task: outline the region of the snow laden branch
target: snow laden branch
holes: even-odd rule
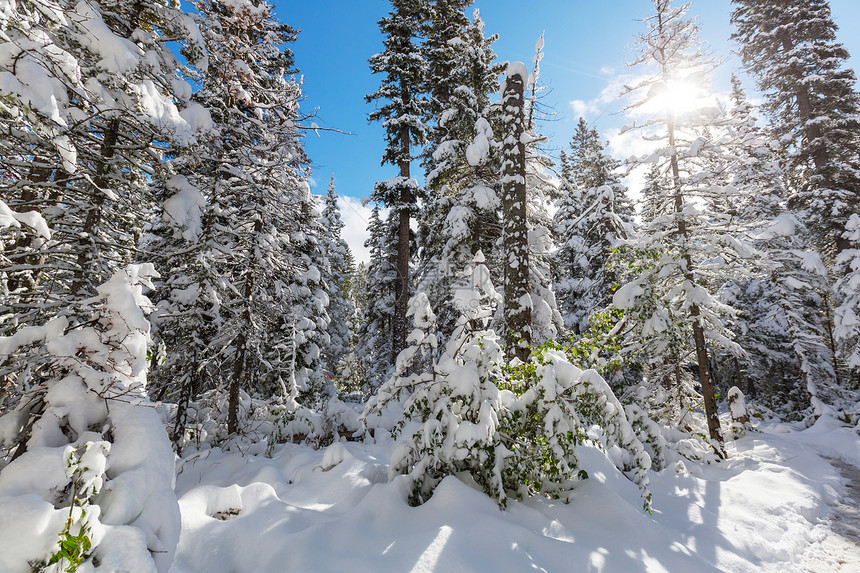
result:
[[[0,460],[0,513],[17,515],[15,521],[2,520],[0,538],[21,540],[21,531],[26,532],[26,542],[9,545],[0,556],[0,570],[20,573],[51,565],[74,570],[78,565],[99,563],[102,570],[168,571],[178,542],[180,523],[178,506],[173,490],[174,456],[162,422],[145,397],[150,329],[146,314],[152,306],[142,291],[157,274],[151,264],[127,266],[98,288],[94,298],[43,325],[21,328],[12,336],[0,338],[0,366],[11,359],[29,364],[29,388],[16,407],[0,418],[0,439],[6,455]]]

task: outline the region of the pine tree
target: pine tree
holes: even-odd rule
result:
[[[368,415],[379,414],[390,403],[404,400],[404,414],[392,433],[397,434],[413,420],[420,424],[410,437],[406,435],[392,457],[389,478],[405,473],[412,484],[410,504],[424,504],[444,477],[455,474],[477,484],[504,509],[508,499],[537,494],[558,498],[584,476],[575,449],[586,438],[585,429],[597,424],[605,429],[607,446],[625,451],[626,461],[618,467],[640,486],[648,509],[647,474],[649,460],[621,406],[605,382],[593,372],[584,372],[567,362],[560,353],[540,348],[531,364],[516,360],[506,366],[495,331],[490,326],[500,295],[494,290],[482,253],[478,252],[453,289],[451,303],[462,313],[447,344],[440,348],[435,332],[435,319],[425,293],[417,293],[409,304],[415,327],[409,338],[411,344],[399,354],[395,373],[369,402],[362,416],[366,428]]]
[[[565,193],[557,203],[558,208],[553,220],[554,233],[559,247],[554,254],[555,292],[566,327],[578,334],[587,331],[590,314],[609,305],[614,284],[618,279],[608,265],[609,257],[619,238],[626,237],[625,223],[616,212],[616,205],[626,206],[630,203],[624,201],[625,189],[620,183],[617,171],[620,163],[606,155],[597,131],[580,119],[570,145],[571,155],[566,155],[562,173],[567,179],[561,183]]]
[[[371,121],[382,121],[387,133],[387,146],[381,162],[395,165],[399,170],[399,176],[377,184],[373,193],[374,200],[390,208],[397,228],[397,260],[395,282],[392,347],[389,362],[406,346],[406,315],[410,283],[411,243],[410,220],[416,208],[419,190],[417,182],[411,175],[412,146],[424,143],[428,129],[424,121],[428,105],[423,93],[426,62],[418,41],[418,36],[428,15],[427,0],[392,0],[392,11],[378,23],[384,37],[384,51],[370,58],[370,66],[373,73],[384,74],[380,89],[365,97],[368,102],[384,102],[368,116]]]
[[[110,6],[86,3],[75,6],[49,2],[17,4],[4,13],[3,57],[0,62],[5,87],[0,120],[4,132],[0,178],[0,192],[15,214],[43,214],[47,231],[20,235],[10,244],[4,235],[0,241],[7,244],[0,293],[0,333],[11,334],[23,328],[40,326],[56,318],[68,317],[72,329],[88,318],[72,312],[78,304],[95,297],[98,287],[117,271],[133,261],[148,210],[152,205],[147,180],[162,177],[162,154],[167,144],[178,146],[193,143],[199,129],[209,126],[208,114],[190,101],[191,87],[177,75],[182,67],[167,44],[176,40],[195,54],[200,53],[199,34],[178,7],[158,2],[116,2]],[[14,380],[13,401],[38,380],[44,370],[43,354],[31,353],[8,362],[8,380]]]
[[[735,385],[744,386],[751,395],[757,395],[779,409],[787,409],[793,415],[811,401],[818,414],[822,413],[823,402],[832,402],[835,379],[832,355],[826,344],[825,319],[819,315],[821,293],[826,292],[826,270],[818,253],[811,249],[812,235],[788,210],[784,171],[762,129],[758,127],[753,107],[747,100],[739,80],[732,77],[732,124],[725,144],[734,161],[728,173],[730,184],[739,191],[735,207],[738,221],[758,255],[750,260],[744,277],[730,277],[723,290],[725,300],[738,310],[738,317],[733,320],[738,341],[747,353],[745,357],[730,356],[728,368]]]
[[[841,303],[836,310],[834,337],[841,346],[842,355],[851,369],[854,380],[855,388],[860,380],[860,215],[854,214],[849,218],[843,238],[849,242],[850,248],[843,249],[837,260],[837,270],[842,277],[835,285],[836,292],[841,294]]]
[[[424,150],[424,163],[428,173],[433,172],[437,164],[434,155],[443,140],[452,138],[449,132],[450,121],[440,121],[448,109],[458,87],[464,85],[462,67],[464,53],[472,47],[467,45],[464,32],[469,23],[464,13],[465,9],[472,4],[473,0],[435,0],[426,3],[428,11],[423,32],[422,52],[426,62],[425,89],[428,99],[426,110],[426,122],[433,125],[427,130],[427,144]]]
[[[205,219],[212,229],[207,246],[213,256],[213,266],[224,279],[217,294],[221,321],[213,343],[222,358],[220,370],[229,389],[228,431],[234,433],[239,427],[239,401],[241,389],[279,395],[292,406],[300,391],[317,397],[323,390],[322,349],[328,345],[326,295],[322,277],[327,269],[321,242],[322,232],[306,179],[307,162],[299,133],[301,88],[289,75],[295,73],[292,51],[285,48],[296,39],[296,31],[274,19],[273,7],[260,1],[251,11],[247,6],[213,0],[196,3],[197,18],[207,43],[210,73],[204,76],[195,97],[211,114],[220,136],[211,140],[201,155],[203,163],[196,171],[191,183],[201,189],[208,201]]]
[[[327,310],[330,321],[328,332],[330,341],[324,352],[324,361],[327,369],[333,375],[340,372],[352,345],[352,324],[354,308],[348,296],[353,268],[353,258],[347,243],[341,236],[344,224],[341,219],[333,174],[325,197],[321,221],[322,233],[322,248],[328,260],[328,270],[323,277],[323,282],[327,288],[328,305]]]
[[[366,377],[364,391],[376,390],[389,376],[392,365],[390,358],[391,341],[394,312],[394,291],[393,286],[396,273],[396,251],[390,228],[381,219],[378,205],[374,205],[368,228],[369,237],[364,245],[370,250],[370,261],[367,269],[366,286],[363,297],[366,302],[356,354],[363,363],[362,368]]]
[[[177,403],[171,438],[179,452],[184,437],[190,402],[205,391],[217,387],[221,381],[219,348],[214,345],[218,330],[224,325],[224,318],[221,314],[221,302],[227,287],[219,265],[220,253],[212,247],[216,234],[213,217],[205,196],[185,175],[175,174],[168,179],[161,178],[153,182],[153,192],[159,206],[142,242],[141,251],[151,253],[157,268],[162,269],[162,277],[152,298],[157,304],[151,316],[154,337],[158,342],[149,381],[149,389],[155,399]],[[184,152],[173,163],[181,166]]]
[[[351,272],[348,283],[347,296],[348,303],[353,312],[348,321],[351,337],[349,341],[349,353],[346,358],[346,363],[341,375],[339,389],[351,392],[361,391],[363,386],[369,387],[368,382],[366,357],[358,353],[362,343],[364,330],[369,307],[368,296],[368,267],[363,261],[351,266]]]
[[[428,173],[426,186],[428,194],[420,227],[421,248],[418,275],[418,290],[427,294],[436,315],[440,335],[444,341],[453,330],[458,315],[448,304],[449,293],[460,269],[470,262],[478,250],[485,253],[492,269],[498,269],[499,254],[497,245],[501,229],[499,214],[499,151],[501,146],[494,134],[499,131],[498,106],[491,104],[490,95],[498,91],[498,74],[500,70],[491,47],[496,37],[485,38],[482,21],[477,10],[471,22],[464,26],[452,44],[456,49],[447,61],[451,71],[446,81],[450,84],[444,109],[439,114],[439,125],[434,132],[438,140],[427,144],[428,154],[432,149],[433,169]],[[438,80],[431,74],[428,79],[432,84]]]
[[[708,292],[724,275],[733,273],[738,260],[748,256],[743,247],[732,234],[732,217],[724,208],[733,201],[734,189],[719,184],[730,158],[723,155],[717,130],[728,122],[709,110],[702,111],[694,106],[685,112],[678,98],[683,97],[686,104],[695,103],[695,95],[688,92],[699,88],[713,64],[702,47],[695,22],[684,17],[688,5],[676,8],[667,0],[654,0],[655,13],[645,20],[649,31],[638,38],[640,56],[630,65],[652,65],[656,72],[628,89],[628,93],[644,94],[626,109],[649,113],[649,119],[636,127],[649,130],[648,138],[662,146],[648,158],[666,172],[670,184],[667,199],[673,210],[656,218],[642,230],[642,238],[630,243],[637,253],[627,263],[635,269],[634,279],[616,292],[612,302],[625,312],[629,342],[645,352],[654,365],[675,374],[675,383],[680,384],[680,361],[690,346],[695,353],[709,434],[716,452],[722,454],[722,435],[717,412],[708,345],[721,345],[735,352],[741,351],[731,340],[723,318],[730,312]]]
[[[666,205],[662,202],[666,195],[664,178],[658,166],[653,164],[646,175],[645,182],[641,195],[640,202],[641,206],[640,217],[642,224],[650,224],[654,219],[666,212]]]
[[[405,423],[414,418],[423,426],[405,441],[392,460],[390,475],[408,474],[413,484],[410,502],[417,505],[426,501],[443,476],[470,470],[488,494],[498,498],[506,497],[498,465],[504,464],[504,456],[499,456],[497,465],[479,450],[493,451],[497,444],[498,411],[501,405],[497,383],[501,377],[501,349],[489,324],[500,297],[489,280],[489,272],[480,251],[458,279],[450,294],[449,303],[456,307],[460,316],[448,343],[440,349],[435,333],[435,316],[424,293],[417,293],[410,302],[410,315],[414,317],[414,330],[410,337],[411,344],[398,356],[396,372],[380,389],[379,394],[368,402],[363,418],[381,411],[390,402],[406,398],[403,418],[396,431],[401,431]],[[460,427],[472,430],[458,432]]]
[[[856,152],[860,127],[860,97],[855,90],[856,74],[845,64],[850,54],[836,39],[836,27],[827,0],[787,0],[777,4],[760,0],[733,0],[732,20],[737,30],[732,37],[738,41],[745,68],[757,78],[759,89],[766,95],[764,108],[770,117],[773,135],[788,156],[793,183],[790,206],[809,210],[810,227],[817,231],[819,248],[825,253],[830,264],[849,244],[844,235],[848,218],[860,208],[860,161]]]
[[[193,138],[195,125],[181,108],[186,105],[191,88],[174,74],[182,67],[167,46],[168,39],[189,42],[184,15],[175,7],[158,2],[117,2],[108,7],[97,4],[71,7],[51,2],[38,5],[17,3],[4,27],[4,58],[0,65],[7,79],[0,119],[4,134],[0,188],[12,211],[42,212],[53,232],[49,243],[27,235],[7,247],[7,256],[14,265],[6,270],[9,292],[0,302],[0,313],[15,315],[4,323],[3,333],[21,326],[38,324],[62,312],[69,303],[86,299],[118,268],[131,261],[149,203],[145,179],[158,171],[161,141],[187,142]],[[106,45],[112,46],[109,59],[102,52]],[[66,9],[74,11],[74,17],[62,17]]]

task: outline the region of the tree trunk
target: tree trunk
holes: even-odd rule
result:
[[[711,368],[698,305],[692,303],[690,311],[695,348],[707,422],[711,441],[716,453],[725,459],[724,441],[721,431],[712,380]],[[669,145],[673,151],[670,159],[675,193],[674,201],[676,213],[682,213],[684,205],[683,197],[681,189],[678,157],[675,148],[675,127],[674,120],[669,120],[668,125]],[[685,276],[690,282],[694,283],[692,258],[687,251],[684,256],[686,264]],[[677,222],[679,234],[685,241],[689,238],[684,217],[678,217]]]
[[[837,359],[839,353],[834,334],[834,323],[832,309],[832,298],[829,292],[824,296],[824,313],[825,311],[824,322],[828,337],[827,341],[831,354],[836,385],[841,387],[842,383],[839,365]]]
[[[247,333],[241,330],[236,339],[236,358],[233,367],[233,375],[229,385],[228,408],[228,434],[235,434],[238,430],[238,412],[240,392],[242,385],[242,381],[246,373],[246,367]],[[247,325],[250,323],[250,313],[246,310],[245,314],[248,319]]]
[[[91,198],[79,242],[80,250],[76,259],[76,268],[70,292],[77,297],[85,294],[85,289],[88,285],[87,275],[99,254],[98,232],[102,219],[102,209],[105,199],[104,189],[109,188],[109,181],[108,174],[112,168],[111,164],[116,152],[117,142],[121,121],[118,117],[110,121],[101,146],[99,160],[93,181],[95,185],[90,194]]]
[[[739,389],[743,388],[745,395],[754,398],[756,394],[755,387],[752,378],[745,378],[742,371],[739,360],[734,356],[733,361],[735,376],[735,384]]]
[[[401,350],[406,347],[407,322],[407,307],[409,298],[410,226],[411,207],[414,200],[411,187],[407,183],[411,176],[410,171],[411,148],[410,135],[410,130],[407,125],[400,130],[400,153],[399,166],[402,186],[400,192],[398,209],[397,256],[395,286],[395,304],[393,321],[392,346],[392,365]],[[411,99],[411,93],[405,80],[401,80],[401,97],[405,103]]]
[[[236,357],[233,367],[233,375],[229,386],[228,409],[228,434],[235,434],[238,430],[238,416],[239,398],[243,380],[247,375],[247,353],[248,333],[252,326],[252,307],[256,276],[249,270],[243,291],[243,301],[245,306],[242,312],[242,317],[240,321],[240,329],[236,339]],[[254,226],[254,231],[257,235],[262,232],[263,226],[262,221],[259,217]],[[256,261],[251,261],[251,265],[255,265]]]
[[[186,426],[185,421],[187,417],[187,410],[190,402],[195,391],[197,371],[197,363],[196,359],[192,359],[188,373],[182,385],[181,391],[177,405],[177,413],[174,421],[173,436],[174,447],[178,455],[181,455],[182,445],[182,440]]]
[[[724,442],[720,425],[707,349],[702,325],[699,319],[700,312],[698,306],[692,305],[690,312],[694,318],[693,327],[693,333],[701,385],[709,434],[717,454],[725,458]]]
[[[33,250],[34,236],[30,233],[24,233],[8,248],[9,258],[15,262],[15,266],[23,268],[22,270],[9,273],[7,287],[10,292],[25,289],[31,291],[35,290],[39,283],[40,275],[44,272],[45,254]],[[53,169],[49,167],[47,158],[35,157],[28,179],[32,183],[36,185],[48,183],[54,173]],[[30,188],[25,188],[21,194],[22,207],[26,210],[39,210],[44,213],[44,204],[38,205],[45,201],[46,197],[40,195]],[[32,205],[32,209],[26,208]]]
[[[508,357],[515,357],[524,362],[529,359],[531,339],[531,301],[529,295],[529,270],[528,231],[526,215],[526,185],[525,172],[526,152],[522,138],[524,131],[524,79],[519,73],[506,78],[505,90],[502,96],[505,126],[505,137],[503,146],[502,185],[504,220],[503,238],[505,257],[504,311],[506,331],[505,339]]]

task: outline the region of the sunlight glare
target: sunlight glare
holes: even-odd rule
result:
[[[678,80],[667,83],[661,82],[653,85],[649,93],[649,107],[656,111],[665,111],[674,115],[682,115],[706,106],[706,102],[703,91],[702,86],[686,80]]]

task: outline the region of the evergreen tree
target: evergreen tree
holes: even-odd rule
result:
[[[605,308],[609,305],[614,284],[618,279],[608,265],[609,257],[619,238],[626,237],[625,223],[616,212],[616,205],[626,206],[630,203],[624,201],[625,189],[620,183],[617,171],[620,163],[606,155],[597,131],[580,119],[570,145],[571,155],[565,154],[562,176],[568,178],[561,183],[566,194],[558,201],[553,223],[558,249],[554,254],[555,264],[555,292],[566,327],[579,334],[587,331],[590,313]]]
[[[648,224],[661,215],[666,211],[666,206],[662,201],[666,196],[665,185],[664,178],[658,166],[653,164],[646,175],[645,181],[640,200],[641,207],[640,216],[642,224]]]
[[[777,4],[761,0],[733,0],[732,22],[737,26],[733,38],[738,41],[745,68],[757,78],[759,88],[765,95],[764,109],[770,117],[773,135],[788,156],[792,184],[790,202],[791,207],[809,210],[810,227],[816,230],[819,246],[831,261],[850,245],[844,235],[848,218],[860,208],[860,161],[856,153],[860,128],[860,97],[855,90],[856,74],[845,64],[850,54],[836,39],[836,27],[827,0],[787,0]]]
[[[407,330],[406,316],[410,282],[411,243],[410,220],[415,210],[419,191],[417,182],[411,175],[411,161],[413,157],[413,145],[422,144],[426,139],[427,127],[424,121],[428,103],[423,93],[427,62],[417,41],[428,13],[427,0],[392,0],[392,11],[378,23],[384,37],[384,51],[370,58],[370,66],[373,73],[384,74],[380,89],[365,97],[368,102],[383,102],[369,117],[371,121],[382,121],[387,134],[387,146],[381,162],[395,165],[399,170],[399,176],[377,184],[373,194],[374,200],[392,209],[392,219],[397,229],[397,258],[395,282],[392,347],[388,364],[405,347]]]
[[[216,295],[220,320],[212,346],[218,349],[222,379],[229,389],[228,432],[235,432],[239,428],[238,407],[241,389],[280,395],[292,405],[299,392],[321,393],[324,382],[320,352],[328,345],[325,287],[321,279],[327,268],[321,242],[322,232],[306,179],[307,162],[297,124],[302,118],[299,110],[300,86],[287,75],[296,73],[292,52],[285,47],[295,40],[295,30],[274,20],[273,7],[262,2],[253,6],[202,0],[195,5],[209,54],[209,73],[204,76],[194,98],[209,110],[220,135],[186,163],[195,167],[188,180],[207,198],[207,250],[211,254],[213,269],[223,278]]]
[[[649,130],[648,139],[659,142],[660,148],[648,158],[666,172],[671,185],[665,202],[672,206],[672,212],[657,217],[642,230],[642,238],[630,243],[635,255],[626,264],[634,269],[634,279],[614,293],[613,304],[624,311],[629,344],[643,352],[653,365],[664,371],[663,382],[670,384],[674,372],[675,396],[682,397],[680,361],[690,347],[695,353],[709,434],[716,451],[721,454],[723,448],[712,378],[709,345],[721,345],[735,352],[741,351],[731,340],[723,318],[730,312],[708,292],[727,274],[733,273],[738,260],[749,255],[732,234],[732,216],[723,208],[732,202],[733,188],[718,185],[731,158],[724,156],[715,130],[728,121],[695,104],[695,93],[713,65],[702,48],[695,21],[684,17],[688,6],[672,7],[670,0],[654,0],[655,13],[645,20],[649,30],[638,39],[640,55],[631,65],[651,65],[656,72],[628,89],[628,93],[644,94],[626,109],[649,113],[650,119],[636,127]]]
[[[221,303],[227,284],[219,266],[220,253],[212,247],[216,233],[213,215],[202,192],[183,175],[176,174],[168,179],[162,178],[153,182],[154,194],[159,206],[143,240],[141,250],[154,254],[153,261],[163,273],[153,298],[158,303],[151,316],[154,337],[158,347],[149,380],[149,389],[155,399],[177,403],[171,438],[178,449],[184,439],[189,403],[205,391],[216,387],[221,381],[220,370],[221,364],[220,349],[214,345],[218,330],[224,325],[224,318],[221,314]],[[181,156],[175,163],[181,166]]]
[[[449,134],[449,121],[441,121],[458,87],[464,84],[461,69],[464,53],[471,48],[465,41],[464,32],[469,23],[464,11],[474,0],[435,0],[426,2],[428,11],[424,27],[422,49],[426,62],[425,89],[428,99],[426,109],[426,122],[433,125],[427,131],[427,144],[424,150],[424,163],[428,173],[433,172],[437,164],[434,155],[443,140],[451,138]]]
[[[169,40],[190,43],[185,17],[177,7],[156,1],[106,4],[17,3],[4,12],[3,54],[0,65],[5,81],[0,124],[4,133],[0,177],[0,192],[14,212],[42,212],[52,232],[50,242],[28,234],[7,245],[7,257],[12,264],[4,270],[8,292],[0,301],[0,315],[10,316],[0,329],[7,334],[20,326],[39,324],[62,312],[69,304],[95,295],[95,288],[132,259],[149,202],[145,180],[158,172],[163,141],[190,142],[198,125],[191,117],[206,121],[195,109],[185,109],[191,88],[176,75],[181,66],[167,46]],[[106,46],[110,46],[110,57],[105,57]]]
[[[378,205],[374,205],[368,227],[369,237],[364,245],[370,250],[370,261],[367,268],[366,285],[363,296],[366,304],[358,342],[357,355],[363,363],[362,369],[366,377],[364,391],[376,390],[389,376],[392,363],[389,361],[394,313],[394,291],[393,286],[396,273],[397,254],[391,234],[391,230],[381,218]]]
[[[329,300],[327,310],[330,320],[328,331],[330,341],[324,352],[324,363],[331,374],[340,373],[344,362],[351,350],[352,340],[352,319],[355,311],[348,294],[353,268],[353,258],[347,243],[341,236],[344,225],[337,202],[338,196],[335,189],[333,174],[324,200],[324,207],[320,221],[323,234],[322,239],[322,247],[328,261],[328,270],[323,277],[323,282],[328,288],[327,296]]]
[[[363,345],[362,340],[369,307],[368,296],[368,267],[363,261],[356,265],[352,265],[347,290],[347,299],[353,312],[349,319],[349,329],[351,334],[349,349],[344,369],[341,373],[340,388],[350,392],[360,391],[366,384],[368,379],[366,357],[358,352]]]
[[[448,297],[458,272],[470,262],[478,250],[485,253],[493,269],[499,269],[498,239],[501,229],[499,214],[499,145],[494,134],[499,130],[498,107],[490,103],[490,95],[498,90],[498,75],[500,68],[490,47],[496,36],[485,38],[482,21],[476,10],[471,22],[461,29],[454,46],[458,48],[448,61],[451,71],[448,80],[452,85],[446,100],[446,107],[439,115],[441,125],[436,130],[439,140],[428,145],[428,150],[433,149],[433,169],[426,178],[428,195],[420,228],[421,248],[421,262],[418,273],[418,290],[426,293],[435,311],[439,332],[443,340],[453,331],[457,314],[448,304]]]
[[[585,439],[585,429],[597,424],[605,429],[607,446],[624,451],[625,461],[618,466],[641,488],[648,509],[647,474],[649,460],[621,406],[605,382],[593,372],[585,373],[567,362],[560,353],[540,349],[532,363],[505,364],[495,332],[489,326],[500,297],[491,284],[482,253],[478,252],[453,290],[451,303],[462,313],[446,346],[440,348],[435,333],[435,319],[425,293],[417,293],[409,304],[415,327],[410,337],[410,344],[398,357],[395,373],[368,404],[362,416],[367,427],[367,416],[380,413],[389,403],[404,399],[404,416],[393,431],[396,436],[412,420],[420,424],[411,436],[406,436],[393,455],[389,478],[405,473],[412,484],[411,504],[425,503],[444,476],[467,476],[504,508],[508,499],[538,494],[556,498],[584,477],[575,448]]]
[[[860,384],[860,215],[854,214],[849,218],[844,236],[851,248],[846,248],[841,252],[837,261],[837,270],[842,277],[835,285],[836,292],[841,294],[841,304],[836,310],[834,337],[841,346],[842,355],[852,370],[855,388]]]
[[[855,91],[856,75],[846,64],[849,55],[844,46],[836,41],[836,27],[827,0],[804,2],[792,0],[773,7],[750,0],[736,0],[732,18],[737,30],[733,38],[739,42],[745,67],[756,76],[759,88],[766,96],[765,110],[769,113],[774,138],[780,142],[790,170],[790,207],[802,210],[800,218],[814,233],[816,244],[824,256],[828,269],[838,273],[831,280],[842,287],[850,283],[851,266],[844,263],[843,251],[852,250],[848,221],[860,208],[860,158],[856,152],[860,125],[860,95]],[[832,331],[844,333],[847,328],[842,322],[851,295],[843,288],[836,288],[822,300],[829,313],[834,307]],[[853,347],[837,344],[835,336],[830,336],[831,349],[840,359],[840,365],[852,363]]]
[[[25,215],[32,226],[42,218],[47,225],[33,233],[18,234],[12,242],[7,239],[9,231],[0,231],[0,242],[6,244],[0,291],[0,333],[9,334],[65,317],[73,330],[90,318],[73,310],[96,295],[98,286],[134,259],[144,221],[153,202],[146,181],[162,178],[162,155],[166,145],[188,145],[210,122],[205,110],[189,102],[191,87],[178,76],[182,67],[167,45],[174,40],[186,45],[191,56],[200,55],[199,33],[178,7],[157,1],[121,2],[110,4],[17,3],[4,10],[0,73],[5,79],[0,124],[4,133],[0,171],[0,193],[18,219]],[[29,352],[7,362],[6,380],[14,380],[13,403],[25,389],[45,383],[45,355]],[[38,412],[43,395],[36,393],[32,404]]]
[[[758,254],[747,262],[745,277],[729,277],[723,292],[725,300],[738,310],[738,317],[733,320],[738,343],[746,350],[746,357],[729,356],[726,365],[735,384],[776,407],[794,414],[811,402],[818,413],[822,413],[823,402],[832,402],[835,379],[832,355],[825,342],[825,320],[819,314],[822,293],[826,291],[826,271],[818,253],[811,249],[812,235],[788,210],[784,171],[761,128],[737,78],[733,76],[732,105],[733,122],[727,133],[726,144],[734,161],[728,173],[730,184],[739,191],[735,207],[739,223]]]

